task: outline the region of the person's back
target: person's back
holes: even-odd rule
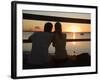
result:
[[[61,59],[67,58],[66,57],[67,53],[66,52],[66,34],[62,34],[62,38],[60,38],[58,34],[55,34],[54,39],[55,52],[56,58]]]
[[[31,53],[32,59],[32,63],[34,64],[41,65],[39,64],[44,64],[48,62],[48,46],[50,45],[52,37],[52,33],[46,32],[36,32],[38,33],[34,33],[32,36],[32,53],[31,51],[32,55]]]
[[[61,23],[57,22],[56,24],[55,22],[55,30],[53,40],[53,45],[55,48],[55,58],[60,59],[65,59],[67,57],[66,46],[66,34],[64,34],[63,35],[62,30],[61,26],[62,28]]]

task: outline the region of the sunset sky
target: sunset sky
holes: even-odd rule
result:
[[[90,24],[86,24],[74,23],[66,23],[68,22],[64,23],[66,22],[61,22],[62,26],[62,31],[65,32],[90,32],[91,30],[90,31],[91,27],[90,29]],[[44,26],[46,22],[51,22],[49,21],[43,21],[29,20],[23,20],[23,31],[43,31]],[[55,22],[52,22],[53,26],[53,30],[51,31],[54,31],[54,26]]]
[[[51,12],[47,11],[49,12],[45,11],[30,11],[24,10],[23,13],[34,14],[39,14],[37,15],[41,14],[40,15],[54,16],[55,15],[59,17],[64,17],[75,18],[86,19],[90,19],[90,14],[86,13],[88,14],[84,13],[75,13],[69,12],[71,13],[67,12],[69,13],[65,12],[67,13],[63,12],[53,12],[49,11]],[[61,22],[62,26],[62,31],[65,32],[91,32],[91,25],[90,24],[80,23],[75,23]],[[51,31],[54,31],[54,26],[55,22],[51,21],[45,21],[35,20],[31,20],[23,19],[23,31],[30,31],[28,32],[33,31],[43,31],[44,26],[46,22],[51,22],[53,25],[53,30]]]
[[[78,23],[60,22],[62,26],[62,31],[65,32],[70,32],[72,33],[67,33],[66,39],[89,39],[91,36],[90,37],[91,33],[86,33],[83,35],[82,35],[79,33],[74,33],[77,32],[91,32],[91,24],[82,23]],[[30,19],[24,19],[22,20],[23,32],[23,40],[28,40],[31,35],[34,34],[31,32],[39,31],[43,31],[44,29],[44,27],[45,23],[49,22],[53,24],[53,28],[52,31],[54,31],[54,28],[56,21],[50,21],[36,20],[32,18],[33,19],[28,20]],[[46,11],[37,11],[23,10],[23,13],[30,14],[34,14],[39,15],[59,17],[70,18],[83,19],[87,19],[91,20],[91,14],[87,13],[77,13],[73,12],[75,13],[71,12],[62,12]],[[81,41],[77,42],[73,41],[71,42],[67,42],[66,45],[66,49],[68,53],[68,55],[78,55],[82,53],[89,53],[90,55],[90,41],[87,41],[83,42],[85,41],[79,42]],[[32,43],[24,43],[23,46],[23,51],[31,51],[32,47]],[[49,48],[49,53],[54,55],[55,53],[55,48],[51,46]],[[75,53],[73,52],[74,50],[75,52]]]

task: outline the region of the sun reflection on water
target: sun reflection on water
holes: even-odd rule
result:
[[[73,33],[73,39],[75,39],[76,38],[75,33],[74,31]],[[75,42],[71,43],[74,45],[77,43]]]

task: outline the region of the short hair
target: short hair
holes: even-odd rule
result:
[[[53,26],[52,23],[49,22],[45,24],[44,28],[44,32],[51,32]]]
[[[61,23],[60,22],[56,22],[55,25],[55,31],[59,33],[60,32],[62,32]]]

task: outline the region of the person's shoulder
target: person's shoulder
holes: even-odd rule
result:
[[[63,33],[63,37],[66,37],[66,33]]]
[[[53,36],[56,34],[53,32],[51,32],[50,35]]]
[[[35,35],[38,35],[44,33],[42,32],[35,32]]]
[[[61,34],[66,35],[65,31],[64,33]]]
[[[39,32],[36,34],[44,36],[49,35],[52,33],[46,32]]]
[[[56,34],[54,33],[56,32],[51,32],[52,35]]]
[[[66,35],[66,33],[63,33],[63,35]]]

